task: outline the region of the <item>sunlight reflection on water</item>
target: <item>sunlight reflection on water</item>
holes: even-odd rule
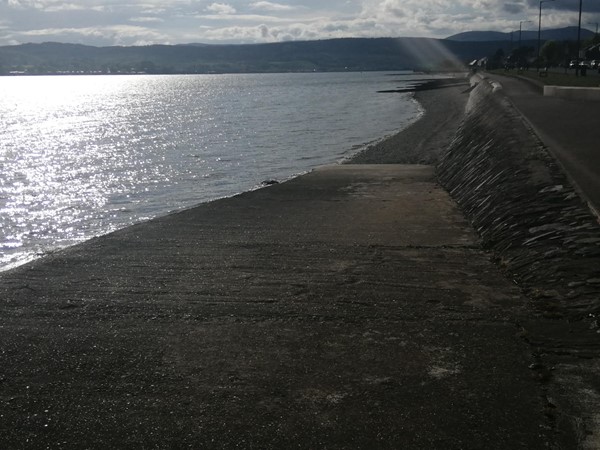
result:
[[[96,76],[0,77],[0,88],[4,94],[0,100],[0,270],[36,256],[170,211],[254,188],[264,179],[284,179],[320,165],[338,161],[354,148],[399,130],[419,114],[419,108],[409,95],[377,95],[376,91],[388,85],[392,79],[380,73],[356,74],[295,74],[184,76]]]

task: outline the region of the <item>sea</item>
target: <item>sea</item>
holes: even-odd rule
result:
[[[410,93],[380,93],[376,91],[406,87],[432,77],[413,73],[358,72],[354,73],[300,73],[278,74],[9,76],[0,79],[0,272],[60,249],[133,224],[212,200],[259,188],[268,180],[284,181],[321,165],[339,163],[371,144],[404,129],[424,112]]]

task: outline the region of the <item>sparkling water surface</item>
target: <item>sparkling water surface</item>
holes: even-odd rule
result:
[[[355,73],[313,73],[301,74],[188,75],[0,77],[0,262],[1,271],[60,248],[175,210],[258,187],[263,180],[283,180],[324,164],[338,162],[366,145],[402,129],[420,116],[420,108],[410,94],[379,94],[375,91],[404,86],[403,79],[414,80],[415,74]]]

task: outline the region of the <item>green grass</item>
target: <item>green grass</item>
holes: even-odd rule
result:
[[[567,74],[561,73],[548,73],[547,77],[540,77],[535,69],[531,69],[528,71],[525,70],[519,73],[515,70],[506,73],[504,70],[494,70],[493,73],[510,76],[520,76],[530,78],[545,85],[564,86],[587,87],[600,87],[600,76],[594,73],[584,77],[581,76],[577,77],[572,69]]]

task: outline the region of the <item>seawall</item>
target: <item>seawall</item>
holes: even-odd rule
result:
[[[548,151],[503,94],[501,87],[478,77],[473,79],[474,87],[467,105],[465,118],[453,141],[439,162],[437,169],[439,180],[455,199],[481,236],[484,247],[492,251],[496,260],[513,280],[524,288],[530,298],[540,300],[539,306],[556,314],[583,317],[600,312],[600,227],[597,220]]]
[[[543,90],[544,96],[551,96],[579,100],[587,100],[600,101],[600,88],[586,88],[576,87],[554,86],[544,86]]]

